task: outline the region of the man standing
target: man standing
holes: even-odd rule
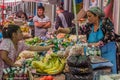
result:
[[[67,29],[72,27],[73,25],[72,21],[74,18],[74,14],[70,12],[64,10],[62,6],[57,6],[56,11],[57,15],[56,19],[55,28],[57,31],[62,32],[64,33],[64,29]]]
[[[35,28],[35,36],[41,38],[45,38],[46,34],[48,30],[48,28],[52,27],[51,26],[51,23],[49,18],[48,17],[44,15],[45,8],[42,6],[38,6],[37,10],[37,14],[33,19],[34,24]]]

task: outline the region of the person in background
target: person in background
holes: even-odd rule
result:
[[[45,8],[42,6],[38,6],[37,10],[37,14],[33,19],[34,24],[35,28],[35,36],[43,39],[44,38],[45,39],[47,31],[49,30],[47,29],[51,27],[51,22],[49,18],[44,14]]]
[[[16,18],[21,18],[21,13],[22,15],[23,11],[20,7],[20,9],[17,13],[16,11]]]
[[[57,6],[56,11],[57,15],[56,19],[55,28],[57,31],[55,32],[61,33],[59,32],[68,33],[70,32],[70,28],[74,27],[73,26],[72,20],[74,19],[74,14],[70,12],[64,10],[62,6]]]
[[[28,18],[26,13],[24,11],[21,15],[21,17],[24,21],[28,21]]]
[[[110,19],[108,18],[104,18],[104,12],[98,7],[94,7],[90,8],[87,12],[87,15],[88,23],[80,28],[81,34],[83,34],[87,35],[87,41],[89,44],[89,46],[93,46],[92,45],[96,46],[100,46],[101,48],[102,53],[102,57],[107,59],[113,63],[112,72],[113,73],[117,73],[116,62],[116,44],[115,42],[119,40],[120,40],[120,38],[116,36],[115,32],[114,31],[114,26]]]
[[[0,67],[1,65],[0,70],[0,75],[4,74],[3,73],[3,69],[9,67],[14,67],[18,66],[13,63],[16,61],[16,60],[20,52],[24,50],[37,51],[46,51],[53,47],[54,47],[54,45],[44,46],[45,47],[41,46],[30,46],[26,45],[22,39],[22,33],[19,26],[17,25],[8,25],[8,27],[3,29],[2,34],[3,32],[3,39],[0,45]],[[0,79],[1,80],[1,76]]]

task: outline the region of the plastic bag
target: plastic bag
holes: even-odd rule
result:
[[[68,57],[67,62],[68,65],[72,67],[86,67],[91,66],[91,63],[89,57],[80,55],[70,55],[72,56]]]
[[[78,45],[73,46],[70,50],[69,55],[70,56],[74,54],[80,55],[84,55],[84,48]]]
[[[66,79],[64,80],[93,80],[93,74],[83,75],[73,75],[69,73],[64,74],[66,75]]]
[[[70,73],[74,75],[82,75],[91,74],[92,72],[92,68],[88,67],[84,68],[70,67],[69,66]]]

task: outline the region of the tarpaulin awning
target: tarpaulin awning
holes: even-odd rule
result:
[[[3,4],[6,6],[15,6],[21,3],[19,2],[8,2]]]
[[[0,5],[0,8],[6,8],[6,6],[2,5]]]
[[[48,0],[23,0],[21,1],[33,2],[48,2]]]
[[[7,8],[7,6],[12,6],[12,7],[19,4],[22,0],[4,0],[4,4]],[[3,5],[3,0],[0,0],[0,4]]]

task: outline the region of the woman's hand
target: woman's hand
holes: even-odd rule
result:
[[[70,29],[68,28],[63,28],[59,27],[58,30],[54,31],[55,34],[62,33],[69,34],[70,33]]]
[[[58,30],[54,31],[54,34],[58,34],[62,32],[63,30],[63,28],[59,27]]]
[[[91,43],[87,45],[90,47],[92,47],[93,44],[96,48],[97,47],[101,44],[98,42],[96,43]]]
[[[91,47],[92,47],[93,44],[95,47],[99,46],[103,46],[105,44],[101,41],[100,41],[96,43],[91,43],[87,45]]]
[[[22,67],[22,65],[20,64],[14,64],[13,67]]]

